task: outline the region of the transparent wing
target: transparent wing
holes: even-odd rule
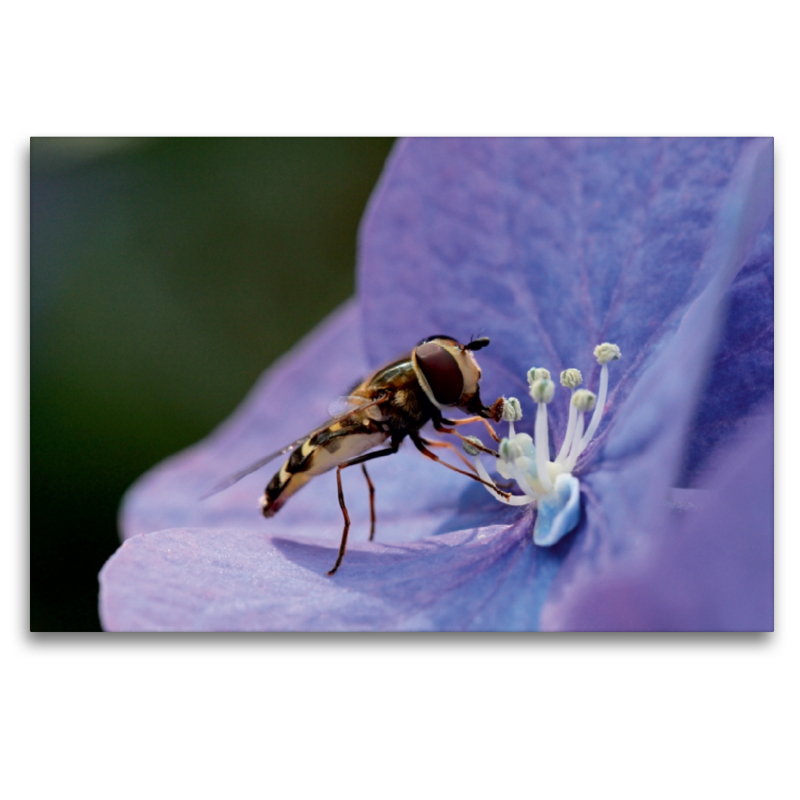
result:
[[[228,488],[243,478],[261,468],[271,461],[296,449],[317,432],[362,410],[376,405],[385,399],[387,395],[383,394],[378,397],[370,399],[362,397],[351,396],[338,398],[329,405],[328,412],[331,417],[327,422],[282,448],[264,457],[244,468],[228,476],[198,498],[203,500]]]
[[[278,457],[294,450],[309,438],[311,434],[307,434],[288,445],[264,457],[244,468],[228,476],[198,498],[203,500],[228,488],[243,478],[259,469]]]
[[[331,422],[339,420],[365,408],[375,405],[376,400],[358,396],[340,396],[330,403],[327,409]]]

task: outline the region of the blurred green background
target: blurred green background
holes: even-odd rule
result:
[[[263,370],[353,292],[357,225],[393,142],[387,139],[70,139],[31,139],[31,345],[30,624],[32,631],[97,631],[97,573],[119,544],[115,519],[121,495],[137,476],[168,455],[200,439],[231,412]]]

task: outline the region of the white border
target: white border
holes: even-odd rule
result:
[[[795,421],[783,412],[782,397],[795,386],[778,379],[776,634],[759,636],[363,637],[79,637],[32,635],[26,631],[28,137],[32,135],[503,134],[507,135],[748,134],[776,136],[778,362],[788,367],[781,343],[795,340],[797,316],[785,312],[796,292],[797,239],[784,234],[798,217],[798,131],[794,81],[795,25],[777,1],[750,6],[698,1],[651,5],[627,2],[527,5],[462,2],[244,4],[16,4],[4,18],[3,237],[6,268],[1,271],[3,366],[15,385],[4,393],[4,423],[3,508],[12,510],[3,545],[2,655],[7,766],[4,782],[15,796],[34,797],[73,791],[83,796],[313,796],[346,794],[371,796],[576,797],[599,792],[621,797],[784,797],[789,779],[796,784],[792,738],[782,727],[798,714],[797,538],[787,521],[787,488],[797,484],[789,455],[797,441]]]

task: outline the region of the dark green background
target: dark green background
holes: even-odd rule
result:
[[[31,342],[30,624],[33,631],[97,631],[97,573],[119,544],[115,520],[121,495],[134,479],[161,459],[204,436],[235,408],[262,370],[354,292],[355,231],[393,141],[389,139],[189,139],[87,140],[34,138],[31,142]]]

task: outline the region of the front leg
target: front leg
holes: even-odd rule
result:
[[[369,540],[370,542],[374,539],[376,519],[374,497],[375,499],[375,489],[367,470],[365,464],[362,464],[362,470],[368,485],[370,504],[370,516],[371,524]]]
[[[481,417],[476,416],[454,421],[440,416],[432,420],[434,428],[439,432],[457,436],[464,442],[467,438],[451,428],[443,427],[443,423],[453,426],[457,426],[474,422],[483,422],[493,440],[499,443],[501,440],[488,421]],[[487,453],[497,457],[497,452],[476,444],[470,440],[470,443]]]
[[[425,445],[430,445],[430,442],[424,439],[415,433],[410,433],[409,437],[417,448],[423,455],[449,469],[466,476],[488,487],[502,497],[508,499],[510,494],[501,490],[493,483],[484,480],[476,475],[461,469],[442,460],[428,449]]]

